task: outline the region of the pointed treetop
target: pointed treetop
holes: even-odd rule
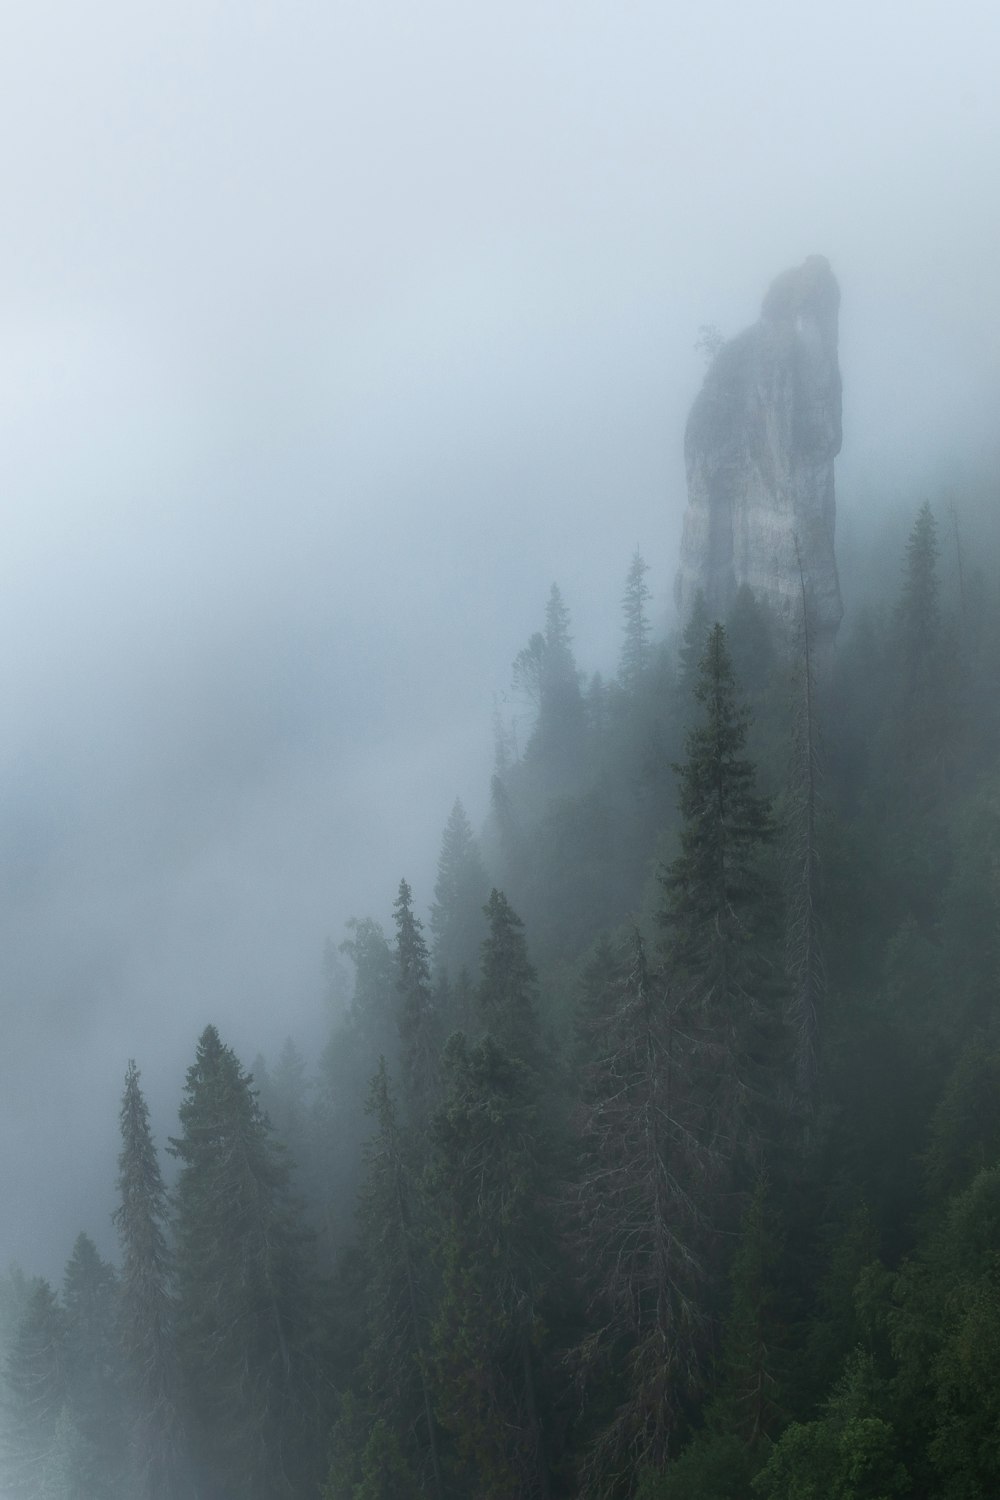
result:
[[[623,688],[630,693],[636,690],[649,664],[651,626],[648,619],[647,604],[652,594],[644,579],[649,568],[637,547],[627,575],[622,604],[625,626],[625,632],[618,675]]]

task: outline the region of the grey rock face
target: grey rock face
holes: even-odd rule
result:
[[[740,585],[746,584],[789,625],[801,618],[801,589],[796,544],[805,576],[811,624],[818,645],[831,643],[843,613],[834,550],[835,505],[834,459],[841,447],[841,381],[838,362],[839,289],[826,258],[813,255],[801,266],[780,275],[765,296],[759,322],[718,350],[690,414],[684,438],[688,495],[675,595],[682,620],[686,619],[697,590],[703,590],[713,618],[724,618]]]

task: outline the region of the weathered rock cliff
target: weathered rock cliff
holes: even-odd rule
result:
[[[682,620],[686,618],[697,590],[703,590],[713,618],[724,618],[739,587],[746,583],[790,625],[801,616],[801,588],[796,546],[803,566],[816,644],[831,643],[843,613],[834,551],[834,459],[841,446],[841,382],[838,361],[839,289],[826,258],[812,255],[802,266],[779,276],[765,296],[759,322],[718,350],[690,414],[684,439],[688,495],[675,593]]]

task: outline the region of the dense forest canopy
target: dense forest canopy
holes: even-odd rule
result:
[[[121,1096],[116,1265],[80,1233],[60,1287],[15,1267],[3,1278],[4,1481],[11,1496],[379,1500],[467,1495],[722,1500],[751,1496],[986,1497],[996,1493],[996,1202],[1000,1177],[996,1027],[1000,724],[992,690],[1000,663],[1000,569],[968,510],[920,502],[903,548],[882,559],[881,589],[852,608],[833,654],[811,653],[808,591],[792,633],[744,588],[724,621],[697,600],[681,634],[664,639],[652,626],[646,560],[636,551],[623,571],[618,672],[604,680],[576,662],[570,607],[556,584],[541,603],[539,629],[513,657],[514,690],[531,706],[527,733],[498,713],[490,818],[478,832],[456,800],[421,892],[399,877],[389,929],[367,916],[351,922],[329,969],[353,988],[321,1048],[305,1054],[295,1042],[247,1067],[211,1023],[196,1041],[173,1138],[154,1140],[138,1067],[129,1063]]]
[[[660,0],[274,2],[35,0],[5,7],[0,28],[0,496],[0,1009],[0,1500],[494,1500],[581,1495],[603,1500],[973,1500],[997,1494],[996,1223],[1000,578],[997,139],[1000,9],[981,0],[666,5]]]

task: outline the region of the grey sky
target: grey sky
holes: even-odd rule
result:
[[[828,255],[841,282],[846,441],[838,482],[844,520],[996,458],[1000,398],[997,10],[989,3],[515,3],[222,3],[182,0],[161,7],[35,0],[0,17],[0,496],[5,522],[0,572],[0,922],[2,1255],[53,1270],[82,1226],[106,1243],[118,1092],[128,1056],[137,1056],[164,1132],[199,1030],[210,1018],[245,1054],[318,1029],[321,945],[352,913],[385,915],[401,874],[427,902],[440,831],[456,793],[478,819],[485,809],[492,701],[558,578],[572,612],[581,664],[614,668],[622,577],[638,542],[666,624],[683,499],[682,428],[703,367],[693,347],[701,322],[733,333],[753,319],[770,277],[815,250]]]

